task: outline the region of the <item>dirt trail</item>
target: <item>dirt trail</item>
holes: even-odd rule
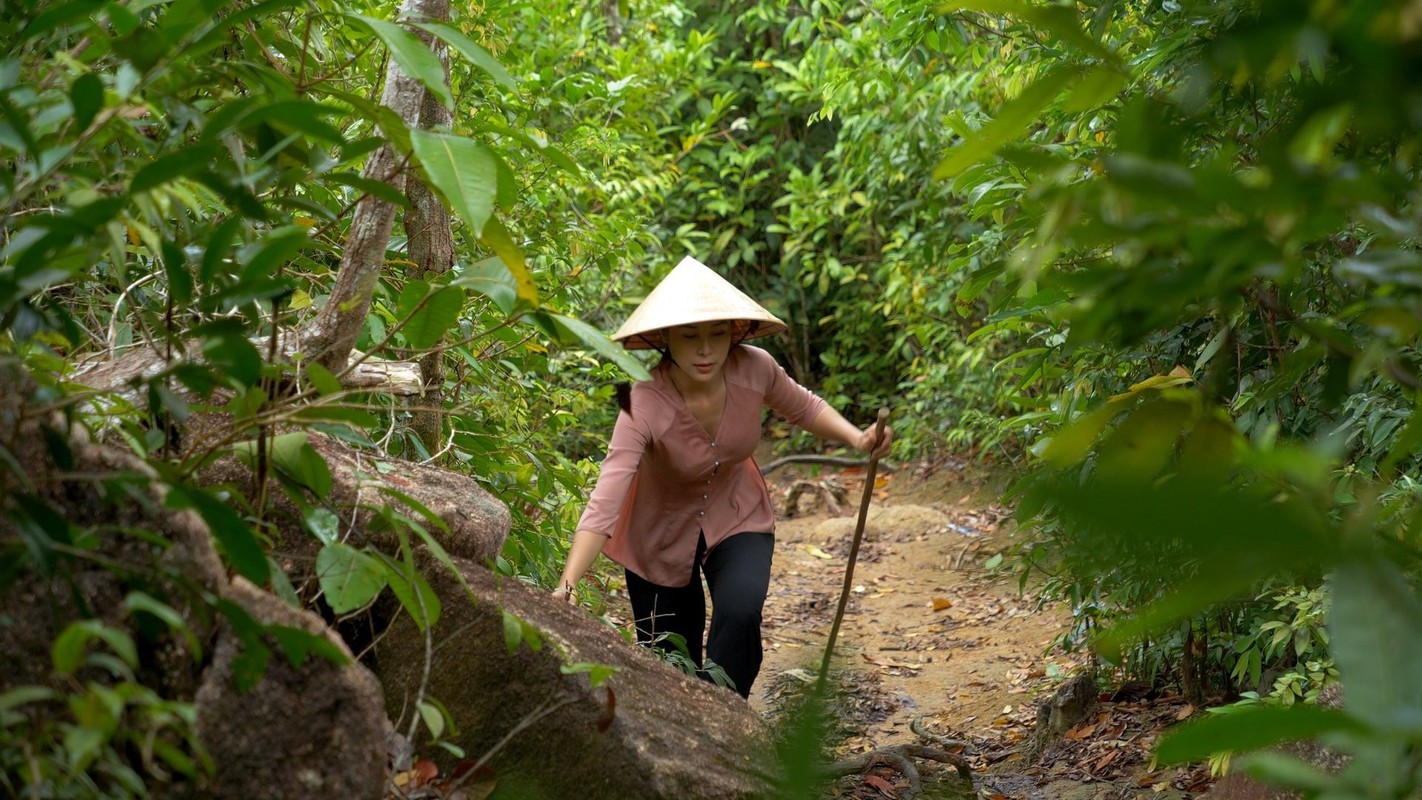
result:
[[[1067,625],[1067,614],[1060,608],[1036,609],[1031,595],[1019,595],[1017,576],[1005,568],[1016,540],[1009,510],[998,504],[1001,485],[949,466],[926,477],[907,472],[881,476],[855,571],[854,586],[837,644],[833,669],[848,709],[840,718],[843,757],[919,739],[909,728],[916,717],[930,732],[974,743],[968,756],[976,775],[972,788],[953,778],[950,769],[920,761],[926,787],[920,797],[981,797],[993,800],[1051,798],[1189,798],[1174,786],[1201,783],[1197,776],[1149,771],[1145,754],[1159,716],[1185,717],[1194,711],[1163,697],[1148,704],[1105,704],[1069,733],[1065,745],[1038,758],[1027,753],[1039,705],[1081,666],[1049,645]],[[808,492],[800,500],[801,515],[778,522],[776,555],[764,629],[768,654],[751,703],[768,715],[817,674],[842,584],[864,477],[854,471],[826,470],[819,478],[842,484],[845,501],[836,515]],[[834,787],[838,797],[895,798],[905,785],[886,769],[865,776],[844,778]],[[769,477],[777,504],[804,475],[782,468]]]

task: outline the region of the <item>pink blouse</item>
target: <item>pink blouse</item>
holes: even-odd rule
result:
[[[690,412],[672,381],[669,363],[653,368],[652,380],[636,383],[631,390],[631,415],[620,413],[595,487],[577,527],[608,536],[603,552],[611,559],[654,584],[675,587],[688,585],[700,533],[704,533],[708,551],[733,534],[744,532],[773,532],[775,519],[766,485],[752,456],[762,434],[762,408],[768,406],[797,426],[812,422],[828,404],[793,380],[766,351],[749,345],[733,346],[724,365],[726,399],[717,434],[712,438]]]

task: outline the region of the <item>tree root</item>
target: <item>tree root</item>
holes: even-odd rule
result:
[[[963,779],[971,781],[972,775],[970,767],[963,758],[938,748],[919,744],[902,744],[869,752],[853,758],[839,761],[825,767],[824,772],[827,777],[836,777],[863,772],[874,766],[889,766],[899,772],[908,781],[908,788],[899,796],[903,800],[910,800],[921,791],[922,783],[917,769],[910,758],[928,759],[952,765]]]
[[[963,748],[970,752],[976,752],[973,744],[966,740],[953,739],[928,731],[924,725],[925,715],[918,715],[911,720],[910,727],[911,731],[925,741],[943,748]]]

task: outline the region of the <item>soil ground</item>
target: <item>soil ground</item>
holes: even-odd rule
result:
[[[1052,646],[1070,621],[1064,608],[1037,605],[1030,587],[1021,594],[1011,552],[1021,538],[1000,499],[1004,481],[963,464],[950,463],[880,475],[854,574],[848,607],[836,644],[832,675],[838,690],[836,757],[844,758],[898,744],[924,741],[910,729],[916,718],[929,733],[969,743],[956,749],[974,769],[971,786],[946,765],[917,761],[924,785],[919,797],[1007,799],[1192,798],[1209,786],[1204,769],[1151,769],[1149,751],[1164,728],[1197,712],[1171,695],[1107,687],[1087,716],[1052,743],[1033,743],[1039,705],[1085,667],[1080,658]],[[817,675],[843,582],[863,485],[862,470],[825,468],[816,475],[798,465],[776,470],[767,477],[780,511],[797,485],[801,490],[797,513],[778,522],[776,556],[764,627],[766,659],[751,702],[772,718]],[[837,780],[831,797],[896,798],[907,795],[908,780],[887,766]]]

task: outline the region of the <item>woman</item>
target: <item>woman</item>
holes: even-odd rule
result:
[[[863,451],[888,452],[893,434],[886,428],[876,448],[872,429],[860,430],[794,380],[763,350],[743,344],[745,340],[780,333],[786,325],[699,261],[687,257],[664,278],[612,338],[630,349],[658,349],[663,355],[650,380],[637,383],[625,397],[597,483],[576,530],[556,595],[573,603],[573,590],[600,552],[624,567],[639,642],[665,645],[663,634],[681,634],[694,663],[701,666],[706,616],[702,574],[711,592],[712,614],[704,653],[722,668],[742,697],[748,697],[762,661],[760,626],[772,559],[774,515],[766,485],[752,456],[762,434],[762,408],[767,406],[818,437],[840,441]]]

